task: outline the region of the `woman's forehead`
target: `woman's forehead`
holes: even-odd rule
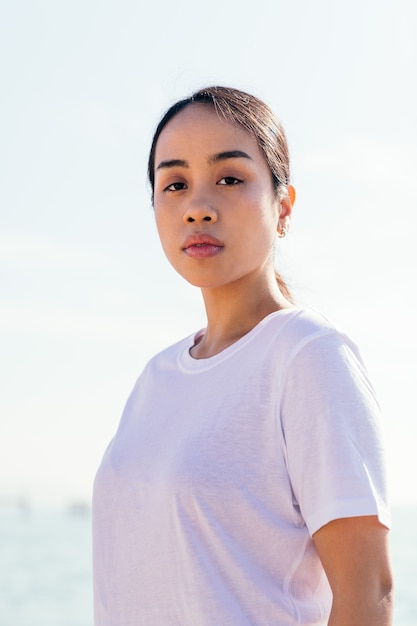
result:
[[[244,147],[258,153],[259,147],[253,135],[239,124],[232,121],[227,120],[210,105],[198,103],[187,106],[170,120],[161,132],[156,145],[156,158],[167,158],[165,153],[180,149],[187,152],[195,150],[209,154],[220,149],[236,149]]]

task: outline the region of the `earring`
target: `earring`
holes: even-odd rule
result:
[[[278,230],[278,236],[279,238],[283,238],[285,237],[287,233],[287,229],[284,227],[283,226],[281,230]]]

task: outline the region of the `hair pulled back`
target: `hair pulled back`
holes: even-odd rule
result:
[[[171,119],[181,111],[190,105],[199,103],[211,105],[226,121],[240,125],[252,134],[263,152],[271,172],[274,189],[278,191],[290,183],[290,170],[288,146],[283,127],[273,112],[263,101],[252,95],[237,89],[219,86],[214,86],[199,90],[190,96],[175,103],[165,112],[156,129],[151,146],[148,163],[148,176],[153,194],[155,173],[154,172],[156,144],[162,131]]]
[[[151,145],[148,162],[148,177],[152,192],[152,203],[154,199],[155,165],[155,154],[157,142],[161,133],[167,124],[179,113],[186,108],[194,104],[206,104],[213,107],[220,117],[231,123],[239,125],[252,134],[263,153],[271,173],[273,188],[277,194],[285,193],[290,180],[290,166],[288,145],[283,127],[269,106],[255,96],[237,89],[220,86],[211,86],[197,91],[190,96],[176,102],[166,111],[156,128]],[[292,297],[286,284],[278,272],[276,272],[276,277],[280,290],[287,299],[292,301]]]

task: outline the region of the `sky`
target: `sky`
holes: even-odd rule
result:
[[[156,234],[145,165],[153,131],[163,111],[177,99],[211,83],[242,88],[265,100],[278,114],[288,134],[297,196],[290,233],[281,245],[277,261],[299,303],[319,308],[358,342],[382,406],[392,503],[417,503],[416,473],[417,400],[414,393],[416,340],[415,323],[415,214],[417,207],[416,45],[417,9],[414,0],[314,0],[209,1],[182,0],[151,3],[129,0],[17,0],[3,0],[0,10],[0,391],[0,500],[19,494],[35,504],[89,501],[95,471],[119,421],[125,401],[147,360],[156,352],[206,324],[199,290],[186,284],[166,262]]]

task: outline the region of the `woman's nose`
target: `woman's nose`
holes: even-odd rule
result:
[[[208,222],[213,222],[217,221],[217,213],[215,209],[208,202],[204,201],[191,201],[188,205],[183,217],[183,218],[186,223],[199,222],[203,221]]]

